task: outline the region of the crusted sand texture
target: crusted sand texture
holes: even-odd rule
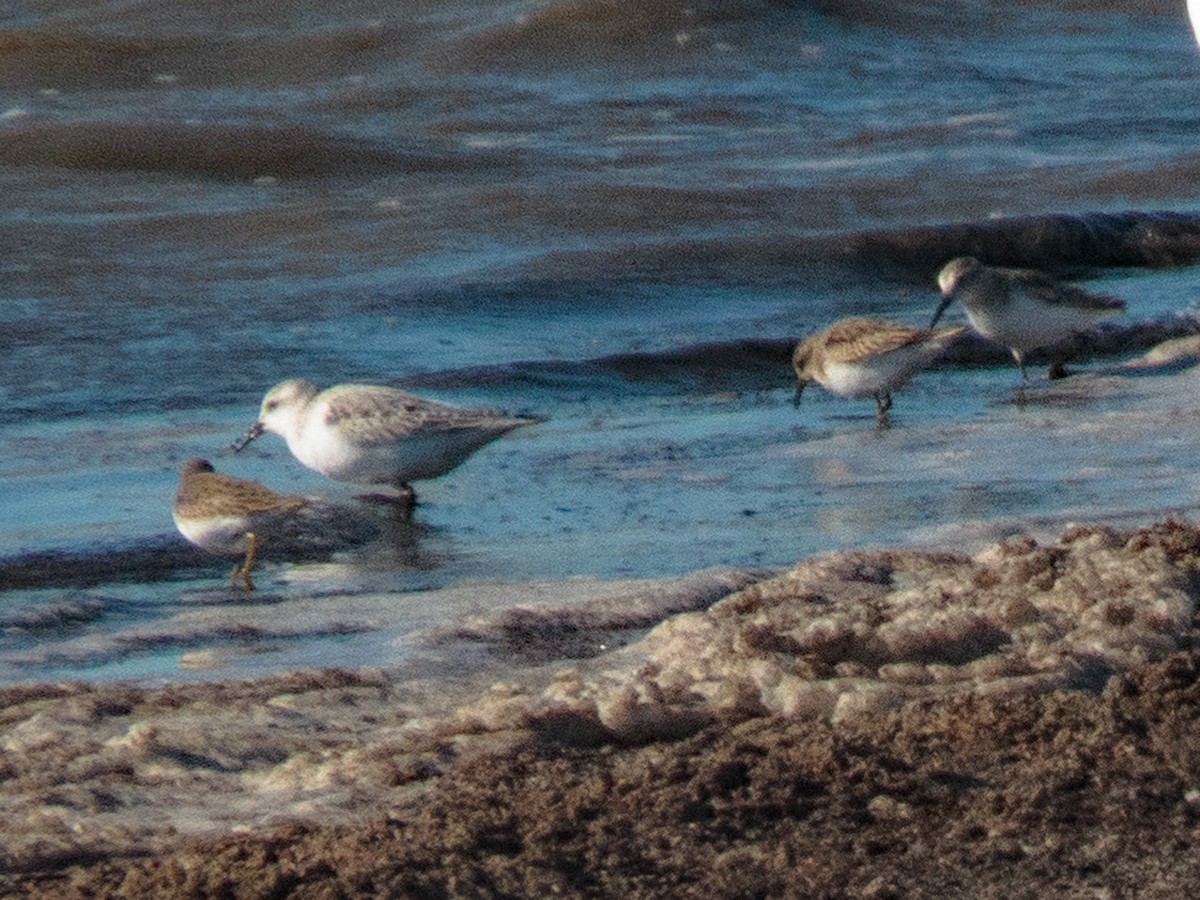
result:
[[[584,864],[567,845],[539,890],[583,876],[601,894],[603,881],[654,869],[649,895],[692,870],[711,838],[688,829],[728,813],[735,844],[762,864],[747,828],[774,787],[741,794],[767,775],[802,793],[782,804],[776,837],[785,843],[821,808],[843,835],[826,851],[856,854],[863,822],[882,822],[874,840],[889,853],[888,828],[901,828],[926,855],[935,851],[924,838],[937,804],[968,803],[980,823],[975,831],[944,834],[958,848],[982,840],[1004,855],[1043,853],[1020,833],[1026,819],[1042,829],[1036,791],[1073,802],[1099,760],[1111,758],[1111,788],[1087,801],[1093,811],[1116,809],[1129,798],[1129,759],[1163,783],[1138,830],[1164,811],[1194,830],[1200,808],[1200,755],[1195,740],[1197,670],[1194,643],[1200,532],[1185,522],[1168,522],[1135,531],[1073,526],[1052,546],[1014,537],[975,554],[856,550],[815,557],[764,581],[738,576],[738,590],[701,611],[676,614],[621,650],[534,666],[435,712],[424,703],[428,690],[381,670],[321,670],[248,681],[139,688],[117,684],[22,685],[0,690],[0,894],[31,888],[57,897],[64,880],[86,882],[110,862],[144,881],[145,896],[162,896],[150,859],[191,859],[172,875],[219,887],[229,872],[195,842],[222,834],[225,848],[262,848],[252,836],[273,833],[283,845],[304,844],[303,855],[273,875],[324,884],[342,865],[319,861],[335,831],[361,847],[360,872],[390,863],[378,857],[376,843],[389,844],[396,867],[420,859],[448,897],[464,875],[486,894],[480,858],[522,873],[545,840],[535,835],[573,811],[560,806],[555,760],[578,759],[581,796],[595,794],[594,772],[631,765],[629,796],[654,811],[661,791],[674,792],[658,821],[660,852],[651,862],[625,837],[625,798],[589,799],[583,828],[596,855]],[[893,746],[901,726],[932,745],[956,744],[948,784],[937,767],[913,772],[900,794],[888,788],[893,756],[911,769],[924,751]],[[812,768],[810,754],[838,746],[869,747],[884,780],[862,797],[856,769],[817,768],[796,782],[796,766]],[[1174,735],[1145,746],[1136,684],[1144,671],[1158,671],[1164,699],[1153,709]],[[733,775],[712,776],[731,807],[688,798],[701,788],[680,779],[695,768],[702,783],[716,745],[730,754]],[[1073,717],[1077,707],[1100,722],[1118,698],[1124,709],[1107,745],[1081,759],[1076,751],[1096,727]],[[796,760],[781,768],[738,738],[767,729]],[[528,628],[530,616],[561,623],[559,610],[530,610],[521,616],[524,639],[562,645],[560,629]],[[847,856],[820,870],[827,887],[855,860]],[[777,862],[779,872],[795,871],[799,843]],[[995,827],[986,820],[996,802],[1014,805]],[[705,838],[680,856],[670,840]],[[433,796],[442,805],[441,822],[423,815]],[[340,896],[368,895],[338,877]],[[266,896],[278,896],[265,856]],[[1040,774],[1012,769],[1028,755]],[[994,774],[971,767],[991,753]],[[514,843],[507,838],[518,825],[530,832]],[[825,840],[819,821],[807,840]]]
[[[1071,526],[1054,545],[1039,545],[1032,537],[1012,537],[975,555],[893,550],[837,552],[807,559],[780,576],[753,584],[703,611],[671,617],[636,644],[595,663],[563,672],[541,698],[533,723],[571,742],[586,739],[635,742],[680,736],[713,721],[771,715],[810,717],[835,722],[877,714],[915,698],[1101,687],[1111,674],[1162,659],[1179,648],[1189,633],[1196,606],[1200,536],[1191,525],[1174,521],[1133,532],[1090,526]]]
[[[415,805],[383,810],[360,824],[287,824],[260,835],[231,833],[207,839],[178,835],[153,853],[72,860],[0,875],[0,891],[10,897],[159,899],[165,897],[308,898],[611,897],[636,898],[960,898],[1131,897],[1166,900],[1194,895],[1200,867],[1200,660],[1192,650],[1111,678],[1104,690],[956,696],[915,701],[879,716],[840,723],[777,715],[713,726],[681,741],[584,749],[531,740],[450,768]]]

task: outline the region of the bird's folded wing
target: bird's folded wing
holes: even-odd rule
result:
[[[1012,275],[1033,297],[1050,305],[1061,305],[1094,310],[1118,312],[1125,308],[1124,301],[1114,296],[1085,290],[1076,286],[1058,281],[1042,273],[1029,270],[1008,270],[1008,274]]]
[[[277,493],[255,481],[214,473],[197,473],[187,480],[177,495],[176,504],[178,508],[188,511],[200,510],[207,516],[239,516],[275,510],[281,511],[303,507],[309,502],[305,497]]]
[[[496,410],[463,408],[419,397],[397,389],[383,387],[369,388],[358,386],[353,393],[332,393],[321,401],[324,407],[323,418],[327,426],[352,430],[355,441],[366,444],[391,442],[421,431],[446,431],[473,427],[503,417]]]
[[[929,334],[928,330],[915,328],[901,323],[882,321],[871,321],[868,326],[850,319],[844,328],[833,326],[828,333],[824,349],[826,359],[831,362],[852,362],[870,356],[895,350],[921,340]]]

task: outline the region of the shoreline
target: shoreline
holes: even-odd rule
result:
[[[264,834],[172,839],[156,851],[124,856],[62,856],[54,867],[10,872],[0,880],[9,896],[238,897],[662,896],[737,897],[1005,897],[1074,896],[1098,892],[1149,897],[1186,897],[1200,870],[1195,852],[1198,814],[1193,774],[1200,764],[1191,738],[1200,722],[1199,658],[1190,652],[1118,677],[1105,691],[916,706],[889,714],[872,726],[837,733],[827,724],[780,719],[754,720],[731,729],[715,726],[670,745],[566,751],[529,742],[481,756],[442,777],[413,805],[378,813],[355,825],[280,824]]]
[[[421,687],[380,669],[305,671],[247,680],[136,687],[119,683],[20,684],[0,690],[0,733],[5,781],[0,887],[10,896],[291,896],[614,895],[651,896],[669,888],[698,896],[948,896],[1028,896],[1051,887],[1060,894],[1104,885],[1114,892],[1154,883],[1181,888],[1200,866],[1179,844],[1200,840],[1200,753],[1188,736],[1200,720],[1200,660],[1195,625],[1200,530],[1171,520],[1138,530],[1074,525],[1052,544],[1011,537],[973,555],[913,550],[840,551],[806,559],[782,573],[731,574],[717,600],[674,614],[626,646],[563,659],[560,640],[596,611],[581,606],[577,619],[496,617],[471,636],[485,654],[518,633],[535,660],[521,680],[468,685],[439,710],[421,707]]]

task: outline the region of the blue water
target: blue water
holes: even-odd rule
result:
[[[491,445],[446,478],[423,486],[412,545],[372,545],[313,563],[267,563],[258,579],[272,600],[426,590],[471,579],[671,576],[714,565],[779,566],[833,547],[975,539],[1076,515],[1134,520],[1191,508],[1187,403],[1147,425],[1143,407],[1170,409],[1184,382],[1130,383],[1043,405],[1014,406],[1015,371],[1003,363],[928,371],[897,397],[893,431],[876,434],[870,401],[848,402],[811,390],[794,410],[787,343],[845,314],[872,314],[923,324],[936,304],[931,267],[908,257],[852,252],[862,234],[885,234],[900,249],[922,228],[1035,215],[1196,209],[1200,59],[1181,9],[1157,15],[987,4],[699,4],[690,16],[665,3],[578,4],[597,16],[538,15],[550,5],[460,3],[441,4],[241,4],[217,15],[208,4],[22,4],[0,16],[0,36],[31,49],[0,56],[0,419],[0,605],[40,610],[78,589],[123,613],[0,635],[0,678],[195,676],[178,658],[218,640],[182,625],[172,642],[119,641],[133,625],[168,621],[197,592],[217,591],[232,621],[252,605],[223,591],[229,561],[186,552],[169,516],[179,463],[193,455],[280,490],[344,498],[353,491],[306,470],[271,436],[236,458],[225,447],[254,419],[263,391],[281,378],[399,383],[450,401],[538,413],[548,421]],[[1200,291],[1192,268],[1128,266],[1100,257],[1067,273],[1129,301],[1125,325],[1189,315]],[[359,636],[292,635],[200,678],[346,660],[385,665],[404,652],[369,628]],[[59,552],[76,567],[20,582],[13,565]],[[94,637],[99,648],[66,658],[55,646]],[[1026,238],[1053,259],[1055,231]],[[87,579],[88,560],[129,559]],[[1097,443],[1098,420],[1121,439]],[[1110,366],[1141,348],[1086,363]]]

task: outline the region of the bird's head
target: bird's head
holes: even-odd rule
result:
[[[964,277],[981,267],[981,263],[974,257],[965,256],[953,259],[946,263],[938,273],[937,282],[942,295],[942,299],[928,327],[934,327],[948,306],[953,301],[956,289]]]

